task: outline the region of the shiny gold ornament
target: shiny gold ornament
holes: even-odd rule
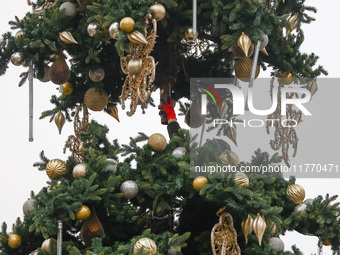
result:
[[[76,165],[73,169],[73,176],[76,180],[77,179],[85,177],[86,173],[87,164],[85,163],[80,163]]]
[[[196,33],[198,32],[194,33],[193,28],[188,28],[185,33],[185,37],[188,44],[193,44],[191,45],[195,44],[198,37],[198,33]]]
[[[128,38],[130,41],[131,42],[135,44],[146,44],[147,46],[148,42],[145,37],[142,33],[136,30],[131,31],[133,32],[127,34]]]
[[[85,94],[84,99],[84,101],[85,105],[90,109],[94,111],[100,111],[104,109],[107,106],[108,102],[108,96],[106,92],[104,91],[100,91],[99,89],[95,88],[89,88]]]
[[[202,126],[205,120],[205,116],[201,114],[201,106],[198,100],[196,98],[192,103],[190,107],[185,116],[185,123],[191,128],[198,128]]]
[[[59,36],[61,40],[62,41],[67,44],[78,44],[78,42],[73,38],[75,37],[73,37],[71,32],[64,31],[60,33],[59,32]]]
[[[135,242],[134,247],[134,253],[136,253],[141,250],[145,253],[143,254],[154,255],[157,253],[157,246],[155,242],[152,239],[148,238],[144,237],[146,238],[141,238]]]
[[[46,252],[50,252],[54,250],[56,248],[57,242],[54,238],[49,238],[45,240],[44,241],[41,246],[41,249]]]
[[[238,79],[245,82],[249,82],[251,76],[251,72],[253,63],[253,59],[249,58],[245,58],[247,59],[238,59],[235,65],[235,73]],[[257,78],[260,72],[260,67],[261,66],[257,65],[255,74],[255,78]]]
[[[9,236],[8,240],[8,244],[11,248],[15,249],[20,247],[22,242],[22,240],[20,236],[16,234],[12,234],[10,235]]]
[[[60,135],[62,130],[62,129],[65,123],[65,119],[64,115],[61,111],[60,109],[56,115],[55,114],[54,120],[59,132]]]
[[[263,236],[265,232],[267,224],[266,223],[263,217],[258,213],[256,218],[255,219],[253,223],[253,230],[256,235],[256,236],[258,240],[259,245],[261,246]]]
[[[243,32],[242,31],[242,35],[239,37],[238,41],[238,45],[242,50],[247,58],[249,57],[248,53],[252,43],[249,37]]]
[[[67,82],[63,84],[63,89],[62,94],[64,95],[68,95],[72,93],[73,91],[73,87],[71,83],[69,82]]]
[[[63,54],[62,51],[61,51],[58,56],[58,57],[54,62],[50,68],[49,71],[49,75],[52,82],[58,85],[64,84],[65,83],[70,79],[71,73],[69,68],[66,62]]]
[[[142,67],[142,60],[138,58],[134,58],[130,60],[128,64],[128,69],[131,74],[136,75],[141,71]]]
[[[85,221],[82,226],[80,232],[80,236],[86,247],[90,246],[92,243],[92,239],[98,237],[103,239],[105,235],[103,227],[96,214],[94,207],[92,207],[91,210],[91,214],[89,218],[85,220]]]
[[[293,77],[292,73],[285,72],[283,73],[278,77],[280,77],[283,84],[285,85],[289,85],[294,81],[294,77]]]
[[[46,166],[46,174],[53,180],[57,180],[59,179],[65,175],[67,171],[67,167],[65,162],[59,159],[53,159],[48,162]]]
[[[254,44],[251,44],[249,48],[247,56],[246,56],[242,49],[237,45],[234,46],[230,49],[233,54],[236,57],[234,58],[242,59],[252,56],[254,52],[255,47]]]
[[[301,185],[297,184],[292,184],[287,187],[286,194],[287,198],[295,204],[300,204],[305,198],[305,191],[303,187]]]
[[[299,22],[298,15],[299,14],[296,14],[292,15],[292,16],[288,18],[288,20],[290,27],[287,27],[286,32],[286,37],[288,37],[291,32],[297,28]]]
[[[148,145],[150,145],[153,151],[157,152],[161,152],[162,151],[166,148],[167,144],[166,138],[161,134],[157,133],[156,133],[152,135],[148,138]]]
[[[151,6],[150,5],[149,11],[150,9],[153,18],[157,20],[155,21],[160,21],[164,18],[166,14],[166,10],[164,6],[163,5],[156,2],[156,3]]]
[[[266,49],[264,48],[260,49],[261,52],[268,56],[269,56],[269,55]]]
[[[249,185],[249,179],[247,175],[242,172],[237,172],[234,177],[234,181],[236,185],[237,185],[239,189],[243,189],[248,187]]]
[[[44,68],[44,73],[43,77],[39,78],[38,79],[42,82],[48,82],[50,81],[49,72],[50,67],[47,65],[45,65]]]
[[[243,220],[241,224],[241,228],[244,235],[246,244],[248,243],[248,235],[252,233],[253,229],[253,220],[251,216],[251,215],[248,214],[248,215],[247,219]]]
[[[239,159],[236,153],[227,149],[224,152],[220,154],[219,159],[223,164],[227,165],[238,166],[239,162]]]
[[[199,191],[208,183],[208,179],[206,177],[202,176],[198,176],[194,179],[193,184],[193,186],[195,190]]]
[[[213,255],[241,255],[241,251],[239,246],[237,242],[237,233],[233,225],[233,220],[232,216],[228,213],[223,213],[220,217],[219,222],[213,228],[211,232],[211,243]]]
[[[78,211],[77,211],[75,215],[78,220],[85,220],[89,218],[91,214],[91,211],[89,207],[85,205],[82,205],[81,209]]]
[[[115,22],[111,24],[109,28],[109,33],[110,37],[117,40],[118,38],[119,30],[119,26],[118,22]]]
[[[110,106],[108,106],[109,114],[113,117],[119,122],[120,122],[118,114],[118,108],[114,105]]]
[[[21,60],[22,62],[22,54],[19,52],[14,52],[11,56],[11,58],[10,59],[12,64],[16,66],[20,66],[22,65]]]
[[[135,21],[130,17],[127,17],[123,18],[120,22],[120,26],[121,30],[122,30],[127,33],[129,33],[134,30]]]
[[[100,66],[98,65],[96,65],[92,67],[91,68],[89,71],[89,78],[94,82],[98,82],[102,81],[105,77],[105,73],[104,69]]]
[[[322,244],[326,246],[330,246],[331,245],[331,241],[327,239],[323,241]]]

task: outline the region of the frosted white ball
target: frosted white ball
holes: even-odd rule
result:
[[[182,158],[186,153],[186,149],[183,147],[179,147],[173,150],[175,151],[171,152],[173,153],[171,154],[177,158]]]
[[[275,251],[284,251],[284,243],[280,238],[276,237],[271,237],[270,240],[270,247]]]
[[[109,158],[107,160],[106,158],[106,163],[107,163],[106,167],[103,169],[106,171],[111,171],[115,173],[117,172],[117,161],[113,159]]]
[[[85,177],[87,165],[86,163],[80,163],[76,165],[73,169],[73,176],[76,180],[77,179]]]
[[[66,2],[62,4],[59,9],[61,12],[63,9],[63,15],[67,16],[68,17],[73,17],[75,16],[77,12],[76,7],[76,5],[70,2]]]

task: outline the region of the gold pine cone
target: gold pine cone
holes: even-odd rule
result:
[[[67,171],[67,167],[65,162],[59,159],[53,159],[48,162],[46,166],[46,173],[51,179],[56,180],[57,180],[65,175]]]
[[[238,79],[245,82],[249,82],[251,74],[253,58],[246,58],[244,59],[240,59],[236,62],[235,67],[235,73]],[[261,66],[257,65],[255,74],[255,78],[257,78],[260,72],[260,67]]]
[[[107,93],[98,89],[94,88],[89,88],[85,94],[84,98],[84,102],[87,107],[93,111],[100,111],[104,109],[107,106],[108,102],[108,97]]]

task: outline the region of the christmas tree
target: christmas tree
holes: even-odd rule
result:
[[[27,82],[31,85],[33,78],[60,85],[61,95],[52,95],[51,102],[55,107],[42,112],[41,118],[48,117],[55,122],[60,133],[66,120],[74,122],[74,132],[66,142],[64,149],[72,152],[67,160],[56,159],[51,155],[40,154],[41,161],[34,164],[38,169],[46,172],[50,179],[48,185],[24,203],[24,219],[17,221],[12,231],[2,224],[0,254],[244,254],[303,254],[295,246],[292,252],[284,252],[283,242],[277,237],[290,230],[319,237],[321,245],[331,245],[333,251],[338,252],[340,243],[339,209],[334,196],[318,197],[313,200],[305,200],[304,190],[293,177],[286,181],[281,174],[266,174],[261,177],[242,173],[239,169],[255,166],[274,166],[283,160],[289,165],[287,153],[281,156],[257,150],[249,163],[240,161],[229,145],[237,142],[235,126],[226,125],[216,131],[224,138],[210,139],[203,144],[188,131],[178,126],[172,103],[177,100],[190,128],[194,130],[210,123],[213,117],[209,107],[210,118],[204,118],[200,113],[200,102],[196,91],[190,91],[190,77],[237,77],[242,81],[252,81],[261,69],[271,68],[281,87],[306,79],[306,89],[313,95],[316,91],[315,78],[326,71],[320,66],[315,67],[318,56],[299,52],[304,36],[300,24],[313,22],[312,13],[317,11],[298,0],[274,1],[245,0],[233,1],[183,1],[171,0],[155,2],[150,0],[140,1],[88,0],[66,1],[37,0],[31,3],[33,10],[24,17],[10,22],[16,33],[4,33],[0,47],[0,74],[5,74],[9,62],[27,67],[27,71],[21,74],[20,86]],[[89,111],[104,111],[119,121],[118,108],[127,106],[127,115],[133,117],[135,112],[155,103],[151,96],[160,92],[160,112],[163,124],[167,124],[171,138],[168,145],[163,135],[155,134],[149,137],[141,133],[126,145],[120,145],[117,140],[109,141],[107,135],[109,128],[89,118]],[[192,177],[195,166],[211,166],[217,164],[235,167],[236,172],[220,176],[211,175]],[[234,120],[232,96],[228,93],[223,95],[218,113],[221,119]],[[180,98],[191,99],[191,105],[181,103]]]

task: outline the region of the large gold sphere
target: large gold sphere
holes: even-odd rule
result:
[[[136,75],[141,71],[142,67],[142,60],[139,58],[133,58],[129,61],[128,65],[128,69],[131,74]]]
[[[57,180],[65,175],[67,171],[67,167],[65,162],[59,159],[53,159],[48,162],[46,166],[46,172],[49,177],[54,180]]]
[[[149,8],[151,12],[154,19],[156,19],[156,21],[160,21],[164,18],[166,14],[166,10],[164,6],[162,4],[156,3],[154,4]]]
[[[153,255],[157,253],[157,246],[155,242],[152,239],[148,238],[144,237],[146,238],[140,238],[139,241],[138,239],[134,245],[134,253],[136,253],[140,250],[144,251],[146,254]]]
[[[22,240],[20,236],[16,234],[11,234],[8,239],[8,244],[11,248],[15,249],[20,247],[22,242]]]
[[[303,187],[301,185],[297,184],[292,184],[287,187],[286,194],[289,200],[296,204],[300,204],[304,200],[305,196],[305,191]]]
[[[236,62],[235,67],[235,73],[238,79],[245,82],[249,82],[251,76],[251,72],[252,68],[253,60],[252,58],[246,58],[244,59],[240,59]],[[257,78],[260,72],[260,67],[261,66],[257,65],[255,74],[255,78]]]
[[[194,179],[193,184],[193,186],[195,190],[199,191],[208,183],[208,179],[206,177],[202,176],[198,176]]]
[[[105,92],[95,88],[90,88],[90,90],[89,88],[85,94],[84,99],[84,101],[85,105],[90,109],[94,111],[100,111],[104,109],[107,106],[108,102],[108,96]]]
[[[152,135],[151,135],[148,140],[148,144],[152,147],[153,151],[158,152],[159,152],[163,151],[166,147],[167,143],[166,139],[162,134],[156,133]]]
[[[85,205],[82,205],[81,209],[77,212],[76,213],[75,215],[78,220],[85,220],[90,217],[91,213],[91,211],[89,207]]]
[[[130,17],[127,17],[123,18],[120,22],[120,27],[123,31],[128,33],[134,30],[135,21]]]

